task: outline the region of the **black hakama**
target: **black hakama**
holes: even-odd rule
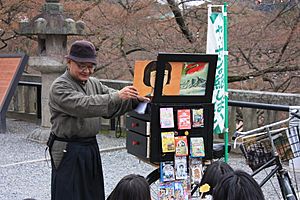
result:
[[[104,187],[102,167],[100,154],[97,142],[95,137],[84,141],[68,142],[67,145],[65,152],[64,150],[64,155],[57,169],[53,165],[52,170],[52,181],[51,196],[51,200],[105,200]]]

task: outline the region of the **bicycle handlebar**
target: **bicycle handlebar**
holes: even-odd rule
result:
[[[294,112],[289,113],[293,116],[291,118],[297,117],[296,118],[300,119],[300,115],[298,114],[298,110],[297,110]]]
[[[239,137],[250,135],[259,131],[262,131],[269,128],[283,124],[287,122],[296,117],[296,118],[300,119],[300,115],[298,114],[298,110],[294,111],[292,111],[291,114],[292,116],[286,119],[269,124],[266,125],[258,128],[243,132],[237,131],[234,133],[232,138],[234,141],[234,148],[236,148],[236,144],[238,138],[239,140]]]

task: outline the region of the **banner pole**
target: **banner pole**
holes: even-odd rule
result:
[[[228,95],[228,37],[227,28],[228,30],[227,21],[227,2],[224,2],[223,10],[224,28],[224,76],[225,94],[225,131],[224,135],[225,145],[225,162],[228,162],[228,145],[229,141],[228,134]]]

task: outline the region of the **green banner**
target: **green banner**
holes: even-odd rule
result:
[[[208,15],[208,21],[207,44],[207,54],[218,54],[218,59],[215,80],[213,98],[213,103],[215,104],[214,129],[215,134],[225,133],[227,129],[228,125],[227,121],[228,116],[227,105],[227,69],[225,69],[225,58],[227,51],[227,46],[225,42],[224,34],[225,32],[224,13],[212,12],[212,8],[213,7],[209,6]],[[222,5],[218,7],[223,7]]]

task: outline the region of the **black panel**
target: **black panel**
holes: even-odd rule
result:
[[[212,159],[213,135],[214,109],[214,104],[211,103],[212,99],[215,77],[217,61],[217,55],[199,54],[187,54],[159,53],[157,59],[156,78],[155,82],[154,95],[147,107],[146,114],[141,115],[133,111],[128,113],[126,127],[128,131],[126,145],[129,153],[135,155],[141,159],[149,161],[154,164],[163,161],[174,160],[174,153],[162,153],[161,132],[176,131],[179,137],[185,135],[185,130],[178,130],[177,123],[177,109],[198,109],[203,108],[204,125],[201,127],[192,127],[188,131],[187,139],[189,144],[191,137],[203,137],[204,141],[205,155],[205,159]],[[207,76],[203,87],[203,92],[199,92],[199,95],[162,95],[165,67],[167,62],[179,62],[188,63],[201,62],[208,63]],[[173,107],[174,123],[174,128],[160,128],[160,115],[159,110],[164,107]],[[145,136],[147,130],[146,126],[147,122],[150,122],[150,137]],[[150,152],[147,151],[149,142],[150,142]],[[133,123],[138,123],[139,126],[133,126]],[[151,153],[149,158],[147,153]]]
[[[189,135],[187,137],[189,145],[190,137],[203,137],[204,141],[205,153],[205,159],[212,159],[213,134],[213,128],[214,108],[214,104],[208,103],[210,104],[164,104],[152,104],[151,132],[151,138],[150,142],[151,146],[150,159],[151,162],[158,162],[170,160],[174,160],[174,153],[162,153],[161,138],[161,132],[170,131],[177,131],[179,137],[184,135],[185,131],[189,131]],[[203,112],[204,120],[204,126],[202,127],[192,128],[188,130],[178,130],[177,123],[177,109],[198,109],[203,107],[204,114]],[[160,128],[159,111],[160,107],[173,107],[174,115],[174,122],[175,128],[166,128],[162,129]]]

